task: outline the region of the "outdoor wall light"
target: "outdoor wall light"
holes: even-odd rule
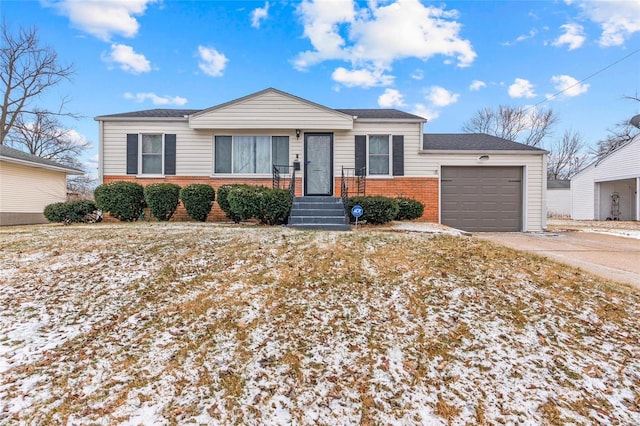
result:
[[[488,161],[490,157],[488,156],[490,155],[482,155],[478,157],[478,160],[481,161]]]
[[[296,129],[295,132],[296,135],[296,139],[299,139],[300,137],[301,131],[300,129]]]

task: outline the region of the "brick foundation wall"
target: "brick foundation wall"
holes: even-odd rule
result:
[[[366,179],[366,195],[380,195],[390,197],[402,196],[412,198],[422,202],[425,206],[424,215],[417,220],[422,221],[437,223],[439,209],[438,178],[398,177],[390,179]],[[173,183],[183,187],[192,183],[208,184],[214,187],[217,195],[217,189],[224,184],[239,184],[260,185],[268,187],[272,186],[272,178],[218,178],[191,176],[169,176],[165,178],[145,178],[141,179],[134,176],[104,176],[103,180],[104,184],[119,181],[135,182],[144,186],[155,183]],[[207,220],[209,222],[229,221],[215,201]],[[186,221],[190,219],[181,203],[170,221]],[[302,178],[296,178],[296,196],[302,196]],[[336,176],[335,181],[336,196],[340,196],[341,178]],[[290,181],[283,179],[280,187],[288,187]],[[107,214],[104,221],[116,221]]]

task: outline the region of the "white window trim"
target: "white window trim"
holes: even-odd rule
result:
[[[388,178],[393,177],[393,152],[392,135],[383,133],[373,133],[371,134],[367,134],[366,153],[366,164],[367,178],[373,178],[371,179],[382,178]],[[389,150],[389,161],[388,174],[371,174],[370,171],[370,163],[369,165],[370,157],[369,149],[370,143],[370,136],[387,136],[388,140]]]
[[[138,178],[162,178],[166,177],[164,173],[165,167],[165,133],[150,132],[138,133],[138,169],[139,173],[135,176]],[[143,158],[142,149],[142,135],[161,135],[162,144],[161,149],[161,168],[162,172],[159,174],[142,173],[142,156]]]
[[[272,147],[273,137],[287,137],[289,144],[289,161],[291,161],[291,135],[283,134],[262,135],[256,134],[232,134],[225,133],[221,134],[214,134],[212,144],[212,172],[211,177],[242,178],[240,179],[249,178],[271,178],[273,174],[272,170],[268,173],[233,173],[234,156],[235,154],[234,145],[235,137],[269,137],[270,141],[269,148],[270,146],[270,160],[273,165],[273,152]],[[232,139],[231,164],[232,173],[216,173],[215,168],[216,164],[215,153],[215,149],[216,137],[222,137],[225,136],[230,136]],[[286,174],[281,174],[282,177],[289,177],[290,173]]]

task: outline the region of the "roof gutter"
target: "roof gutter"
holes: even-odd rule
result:
[[[121,121],[136,122],[141,122],[139,121],[148,122],[165,122],[169,121],[174,122],[185,122],[189,121],[189,116],[179,117],[115,117],[103,116],[94,117],[94,121],[100,121],[104,122],[111,121],[123,122]]]
[[[450,149],[446,150],[435,149],[423,150],[418,150],[418,154],[470,154],[474,155],[483,154],[490,154],[494,155],[507,154],[536,155],[541,155],[548,154],[550,151],[542,150],[461,150],[454,150]]]
[[[77,175],[82,175],[86,172],[73,168],[61,167],[56,166],[38,163],[25,160],[17,159],[10,157],[0,156],[0,161],[4,161],[21,165],[24,165],[57,171],[64,172],[68,174]]]

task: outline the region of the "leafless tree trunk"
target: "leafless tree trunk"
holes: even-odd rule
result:
[[[615,150],[622,145],[628,142],[640,133],[640,130],[630,124],[631,123],[625,121],[617,124],[612,128],[608,129],[609,134],[605,139],[598,142],[596,148],[592,152],[595,156],[600,157],[604,156]]]
[[[63,65],[59,64],[56,52],[51,47],[40,44],[35,27],[27,29],[20,28],[16,35],[11,34],[7,24],[3,20],[0,30],[1,34],[0,47],[0,71],[2,100],[0,116],[0,146],[4,143],[6,137],[21,116],[33,114],[37,111],[30,110],[32,101],[50,88],[65,80],[69,80],[74,71],[72,65]],[[74,116],[63,112],[64,100],[58,111],[38,111],[42,113],[47,113],[51,115],[63,115]],[[23,117],[22,121],[29,121]]]
[[[588,157],[581,152],[585,145],[580,134],[571,130],[566,130],[561,139],[555,141],[549,148],[550,153],[548,159],[547,178],[551,180],[559,180],[568,179],[579,170],[585,163]]]
[[[540,146],[544,138],[551,135],[554,126],[558,120],[556,114],[550,109],[546,110],[542,109],[527,109],[519,107],[507,106],[499,106],[497,110],[486,108],[478,110],[473,117],[463,124],[462,130],[471,133],[484,133],[532,146]]]

